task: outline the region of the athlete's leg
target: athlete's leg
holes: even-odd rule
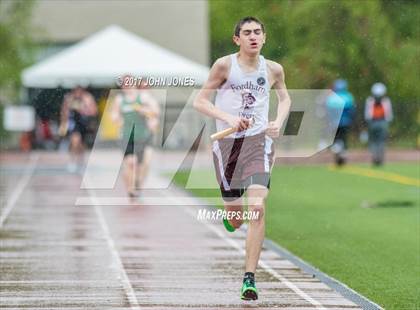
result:
[[[71,156],[76,156],[83,151],[82,138],[80,133],[76,131],[70,134],[70,153],[73,155]]]
[[[245,272],[250,272],[255,273],[263,243],[265,231],[265,200],[268,194],[268,190],[265,186],[257,184],[252,184],[247,188],[248,200],[248,211],[252,212],[252,214],[257,214],[257,219],[250,219],[247,234],[246,247]]]
[[[127,191],[130,196],[135,194],[135,175],[137,164],[137,156],[134,154],[129,154],[124,157],[123,166],[124,164],[124,174],[123,174],[126,187]]]
[[[232,218],[228,219],[228,222],[236,229],[237,229],[241,226],[243,222],[242,218],[243,206],[243,199],[244,198],[240,197],[231,201],[224,201],[224,207],[227,212],[231,214],[235,214],[236,215]]]
[[[77,166],[83,164],[83,152],[84,150],[82,138],[80,132],[75,131],[70,134],[70,143],[69,147],[70,155],[70,162],[68,167],[71,172],[76,172],[77,170]]]
[[[153,150],[150,146],[146,146],[143,153],[142,158],[141,160],[140,157],[138,162],[137,169],[137,173],[136,178],[137,176],[136,187],[138,188],[142,188],[146,177],[148,173],[152,156],[153,154]]]

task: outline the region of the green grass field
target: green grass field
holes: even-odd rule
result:
[[[286,166],[273,168],[272,187],[267,203],[267,237],[273,240],[307,262],[346,284],[350,287],[387,309],[419,309],[420,265],[420,187],[413,185],[407,185],[381,179],[347,173],[342,170],[334,170],[321,166]],[[387,172],[419,180],[419,166],[415,164],[389,164],[383,168],[373,170],[380,173]],[[218,196],[218,190],[192,190],[194,194],[204,197]],[[178,173],[175,179],[177,184],[185,184],[189,173]],[[208,171],[199,171],[198,176],[204,179],[212,177],[212,173]],[[351,167],[372,169],[367,165],[356,165]]]

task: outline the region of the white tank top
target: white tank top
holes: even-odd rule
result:
[[[228,137],[239,137],[256,135],[266,130],[268,123],[269,101],[269,85],[266,62],[263,56],[259,55],[259,65],[257,70],[249,73],[243,72],[238,63],[237,58],[237,53],[230,55],[231,61],[231,66],[228,78],[224,84],[220,86],[217,92],[215,100],[215,106],[220,109],[232,115],[249,118],[253,118],[254,122],[253,126],[245,131],[234,133]],[[216,124],[217,132],[229,128],[229,126],[226,122],[217,119]]]

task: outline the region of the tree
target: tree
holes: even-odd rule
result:
[[[34,44],[30,36],[30,16],[33,6],[33,1],[26,1],[20,0],[10,1],[0,0],[0,90],[0,98],[5,97],[11,99],[16,97],[20,84],[20,75],[22,70],[31,63],[34,49]]]
[[[213,59],[234,51],[236,47],[231,43],[233,25],[242,17],[252,15],[261,19],[266,26],[267,42],[262,52],[265,56],[281,63],[286,70],[286,81],[289,88],[329,88],[334,80],[338,77],[347,79],[358,103],[359,115],[372,84],[379,81],[383,82],[388,86],[388,91],[394,102],[394,106],[398,113],[392,129],[394,133],[402,134],[408,131],[414,135],[418,101],[420,97],[420,89],[417,85],[419,79],[420,57],[419,33],[420,5],[413,1],[396,1],[374,0],[367,1],[331,0],[290,1],[285,0],[267,0],[263,1],[210,1],[211,15],[211,41]]]

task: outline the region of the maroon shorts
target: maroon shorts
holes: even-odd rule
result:
[[[236,199],[242,196],[250,184],[257,184],[265,186],[269,189],[270,179],[270,174],[274,159],[274,148],[272,139],[265,135],[265,133],[261,133],[253,136],[238,138],[228,138],[222,139],[213,143],[213,159],[218,183],[219,183],[223,199],[227,201]]]

